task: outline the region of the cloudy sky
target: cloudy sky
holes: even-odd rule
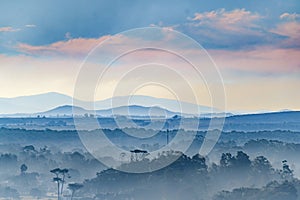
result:
[[[227,109],[246,111],[291,109],[300,110],[300,4],[298,0],[253,0],[249,1],[241,0],[220,0],[204,1],[200,0],[182,1],[178,0],[126,1],[119,0],[93,1],[8,1],[1,1],[0,14],[0,97],[11,97],[49,92],[57,92],[69,95],[73,95],[75,84],[83,61],[92,49],[102,42],[112,38],[115,39],[101,56],[108,57],[116,53],[120,45],[135,46],[142,43],[141,38],[127,37],[120,40],[115,35],[131,29],[143,27],[160,27],[166,30],[164,37],[150,37],[151,42],[156,42],[162,44],[169,39],[168,32],[173,30],[184,34],[201,44],[207,51],[217,66],[222,76],[226,95]],[[96,99],[105,99],[115,95],[112,91],[119,81],[115,75],[119,73],[121,78],[127,69],[137,61],[152,57],[162,57],[169,62],[171,68],[177,68],[181,74],[193,80],[193,72],[183,66],[176,66],[173,58],[151,51],[136,53],[119,64],[109,76],[105,77],[101,83],[102,91],[96,93]],[[141,88],[134,94],[140,94],[168,98],[174,98],[173,93],[152,85]],[[199,104],[210,105],[211,101],[200,81],[192,81],[191,85],[199,98]],[[174,82],[175,76],[168,79],[170,72],[162,70],[152,77],[163,78],[165,86]],[[135,83],[130,76],[127,81],[131,84],[138,84],[137,77],[152,76],[145,72],[135,73]],[[194,49],[185,48],[185,53],[196,57]],[[182,91],[183,83],[176,81],[178,89]],[[102,64],[92,60],[88,64],[97,66]],[[194,102],[186,95],[185,101]]]

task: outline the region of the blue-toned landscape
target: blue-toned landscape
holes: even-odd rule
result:
[[[156,115],[154,111],[151,117],[148,112],[150,107],[131,105],[127,107],[131,115],[114,115],[107,111],[99,110],[95,116],[86,109],[80,108],[81,116],[75,116],[86,127],[81,134],[98,134],[98,130],[89,130],[89,118],[96,119],[109,140],[129,154],[129,158],[124,157],[120,166],[116,163],[114,169],[102,163],[89,152],[82,143],[74,122],[73,107],[69,105],[65,105],[43,112],[3,115],[0,121],[1,176],[1,194],[3,198],[22,199],[38,198],[43,199],[55,199],[57,195],[57,183],[51,181],[57,176],[65,177],[60,186],[60,199],[70,199],[74,190],[73,199],[159,199],[163,196],[170,199],[280,199],[284,197],[290,199],[298,199],[299,178],[300,174],[299,162],[300,140],[300,111],[287,111],[251,114],[230,114],[219,116],[215,113],[201,117],[190,114],[180,115],[176,112],[167,111],[167,116]],[[162,151],[160,155],[154,159],[147,158],[147,153],[129,152],[135,149],[150,152],[160,149],[168,144],[168,140],[172,140],[180,131],[187,135],[195,136],[189,147],[184,153],[172,150]],[[206,135],[215,130],[207,130],[212,119],[225,117],[225,121],[221,135],[213,149],[207,156],[200,156],[199,151]],[[174,162],[163,168],[152,172],[151,167],[157,162],[161,162],[172,157],[176,158]],[[128,173],[122,169],[135,168],[148,169],[143,173]],[[107,151],[109,147],[101,144],[98,151]],[[189,129],[189,124],[199,124],[198,128],[194,130]],[[181,126],[184,130],[179,130],[181,121],[186,121],[187,127]],[[150,136],[145,138],[137,138],[131,135]],[[164,127],[158,126],[164,122]],[[186,141],[179,141],[178,145]],[[177,191],[173,188],[182,188]],[[121,121],[123,126],[117,124]]]
[[[241,0],[183,1],[102,0],[26,1],[15,0],[0,2],[0,200],[192,200],[300,200],[300,59],[300,3],[296,0],[245,1]]]

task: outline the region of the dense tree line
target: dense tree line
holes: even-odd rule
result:
[[[175,157],[176,161],[164,168],[153,172],[130,174],[115,169],[107,168],[89,154],[79,149],[65,152],[58,149],[45,146],[39,147],[31,145],[22,146],[16,145],[6,146],[7,150],[0,153],[0,197],[16,199],[20,196],[30,196],[38,198],[58,194],[62,197],[77,199],[155,199],[212,199],[216,200],[227,199],[267,199],[285,199],[294,200],[299,199],[300,184],[298,179],[294,177],[294,172],[289,162],[299,149],[298,144],[262,139],[264,140],[251,140],[242,145],[231,141],[218,143],[214,152],[216,159],[212,159],[213,156],[203,157],[198,154],[191,156],[179,152],[169,151],[161,153],[156,159],[150,160],[146,157],[122,164],[119,168],[125,170],[132,167],[150,167]],[[261,155],[269,155],[278,162],[279,166],[273,167],[268,156]],[[57,171],[59,176],[53,176]],[[279,153],[280,149],[285,153]],[[62,169],[65,173],[60,173]]]
[[[228,153],[223,153],[218,163],[213,163],[209,164],[206,159],[198,154],[192,157],[189,157],[179,152],[165,152],[162,157],[155,160],[151,160],[135,161],[140,162],[143,167],[147,161],[149,166],[152,162],[156,162],[166,156],[174,156],[174,154],[181,154],[175,162],[164,168],[150,173],[134,174],[127,173],[113,169],[108,169],[98,173],[96,178],[84,181],[84,187],[81,189],[80,194],[94,199],[125,199],[149,199],[211,199],[244,199],[236,193],[246,191],[251,195],[248,199],[260,199],[260,195],[268,196],[268,191],[271,191],[271,187],[284,192],[281,197],[288,196],[290,200],[298,199],[296,185],[298,184],[297,179],[293,178],[293,173],[286,161],[282,162],[282,169],[274,169],[265,157],[259,156],[251,160],[247,154],[239,150],[235,155]],[[137,163],[128,163],[126,167],[129,165],[137,165]],[[234,190],[231,192],[224,190]],[[241,189],[234,189],[242,187]],[[270,195],[269,199],[272,199]]]

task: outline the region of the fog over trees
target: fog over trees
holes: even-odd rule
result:
[[[246,133],[241,137],[231,141],[229,137],[222,138],[209,155],[204,157],[196,153],[192,154],[198,145],[197,141],[201,144],[200,136],[186,153],[169,150],[162,152],[154,159],[149,159],[147,155],[126,161],[115,169],[106,166],[101,163],[90,154],[80,145],[64,147],[66,135],[73,132],[55,131],[48,130],[32,134],[46,133],[39,139],[27,137],[31,131],[17,130],[23,139],[24,144],[17,144],[12,141],[0,145],[0,197],[7,199],[21,199],[25,198],[38,199],[101,199],[113,200],[120,199],[176,199],[180,200],[185,199],[221,200],[256,199],[283,199],[294,200],[299,199],[300,184],[297,159],[300,148],[300,144],[262,138],[252,136],[259,133]],[[166,167],[152,172],[144,173],[127,173],[122,171],[132,167],[145,168],[175,157],[179,159]],[[152,145],[140,144],[135,148],[146,150],[140,152],[146,152],[161,146],[159,138]],[[49,142],[49,146],[45,145],[43,137],[56,137],[57,144]],[[108,130],[111,136],[120,134],[120,130]],[[77,135],[72,135],[69,139],[74,142]],[[270,133],[280,135],[284,134],[279,131]],[[14,131],[6,129],[6,133]],[[172,131],[169,136],[172,138]]]

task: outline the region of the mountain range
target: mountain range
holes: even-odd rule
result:
[[[122,106],[114,108],[109,109],[95,110],[96,111],[84,109],[83,108],[74,106],[67,105],[65,106],[61,106],[51,110],[44,112],[34,114],[37,115],[50,117],[63,116],[68,116],[77,115],[83,116],[89,114],[87,115],[95,114],[99,116],[109,117],[114,115],[125,116],[133,116],[144,117],[151,116],[158,117],[160,116],[171,117],[175,115],[181,115],[188,116],[188,114],[184,114],[170,111],[159,107],[147,107],[134,105],[128,106]]]
[[[167,117],[171,117],[175,115],[180,115],[184,117],[192,117],[201,115],[201,117],[212,117],[225,116],[227,117],[235,115],[230,112],[223,112],[215,108],[211,107],[184,102],[180,102],[170,99],[158,98],[147,96],[140,96],[138,95],[129,97],[127,96],[121,96],[93,102],[81,101],[76,99],[74,100],[77,104],[73,105],[73,98],[66,95],[54,92],[28,96],[23,96],[12,98],[0,98],[0,117],[34,117],[39,116],[54,117],[61,116],[59,117],[76,115],[95,114],[99,116],[108,116],[117,115],[143,117],[152,116],[160,117],[162,116]],[[266,113],[270,113],[265,111],[266,112],[257,112],[253,114]],[[284,110],[279,112],[285,113],[290,110]],[[94,109],[90,109],[91,105],[93,105]],[[242,113],[234,113],[238,115]],[[185,108],[182,111],[181,108]]]
[[[175,114],[182,113],[179,107],[184,108],[184,113],[192,115],[198,115],[198,110],[202,113],[221,113],[218,109],[206,106],[192,104],[185,102],[179,102],[175,100],[151,97],[147,96],[137,96],[139,95],[130,97],[130,103],[127,96],[121,96],[93,102],[94,108],[100,114],[109,115],[114,111],[116,113],[123,114],[128,113],[127,111],[140,115],[150,111],[154,113],[162,113]],[[72,97],[60,93],[50,92],[52,93],[47,93],[29,96],[23,96],[12,98],[0,98],[0,115],[25,114],[36,114],[38,113],[46,115],[53,115],[65,113],[69,115],[72,107],[67,105],[72,105],[73,101]],[[75,112],[87,113],[87,111],[92,110],[89,106],[92,103],[78,100],[74,100],[81,106],[75,107]],[[112,101],[113,103],[113,111],[112,108]]]

